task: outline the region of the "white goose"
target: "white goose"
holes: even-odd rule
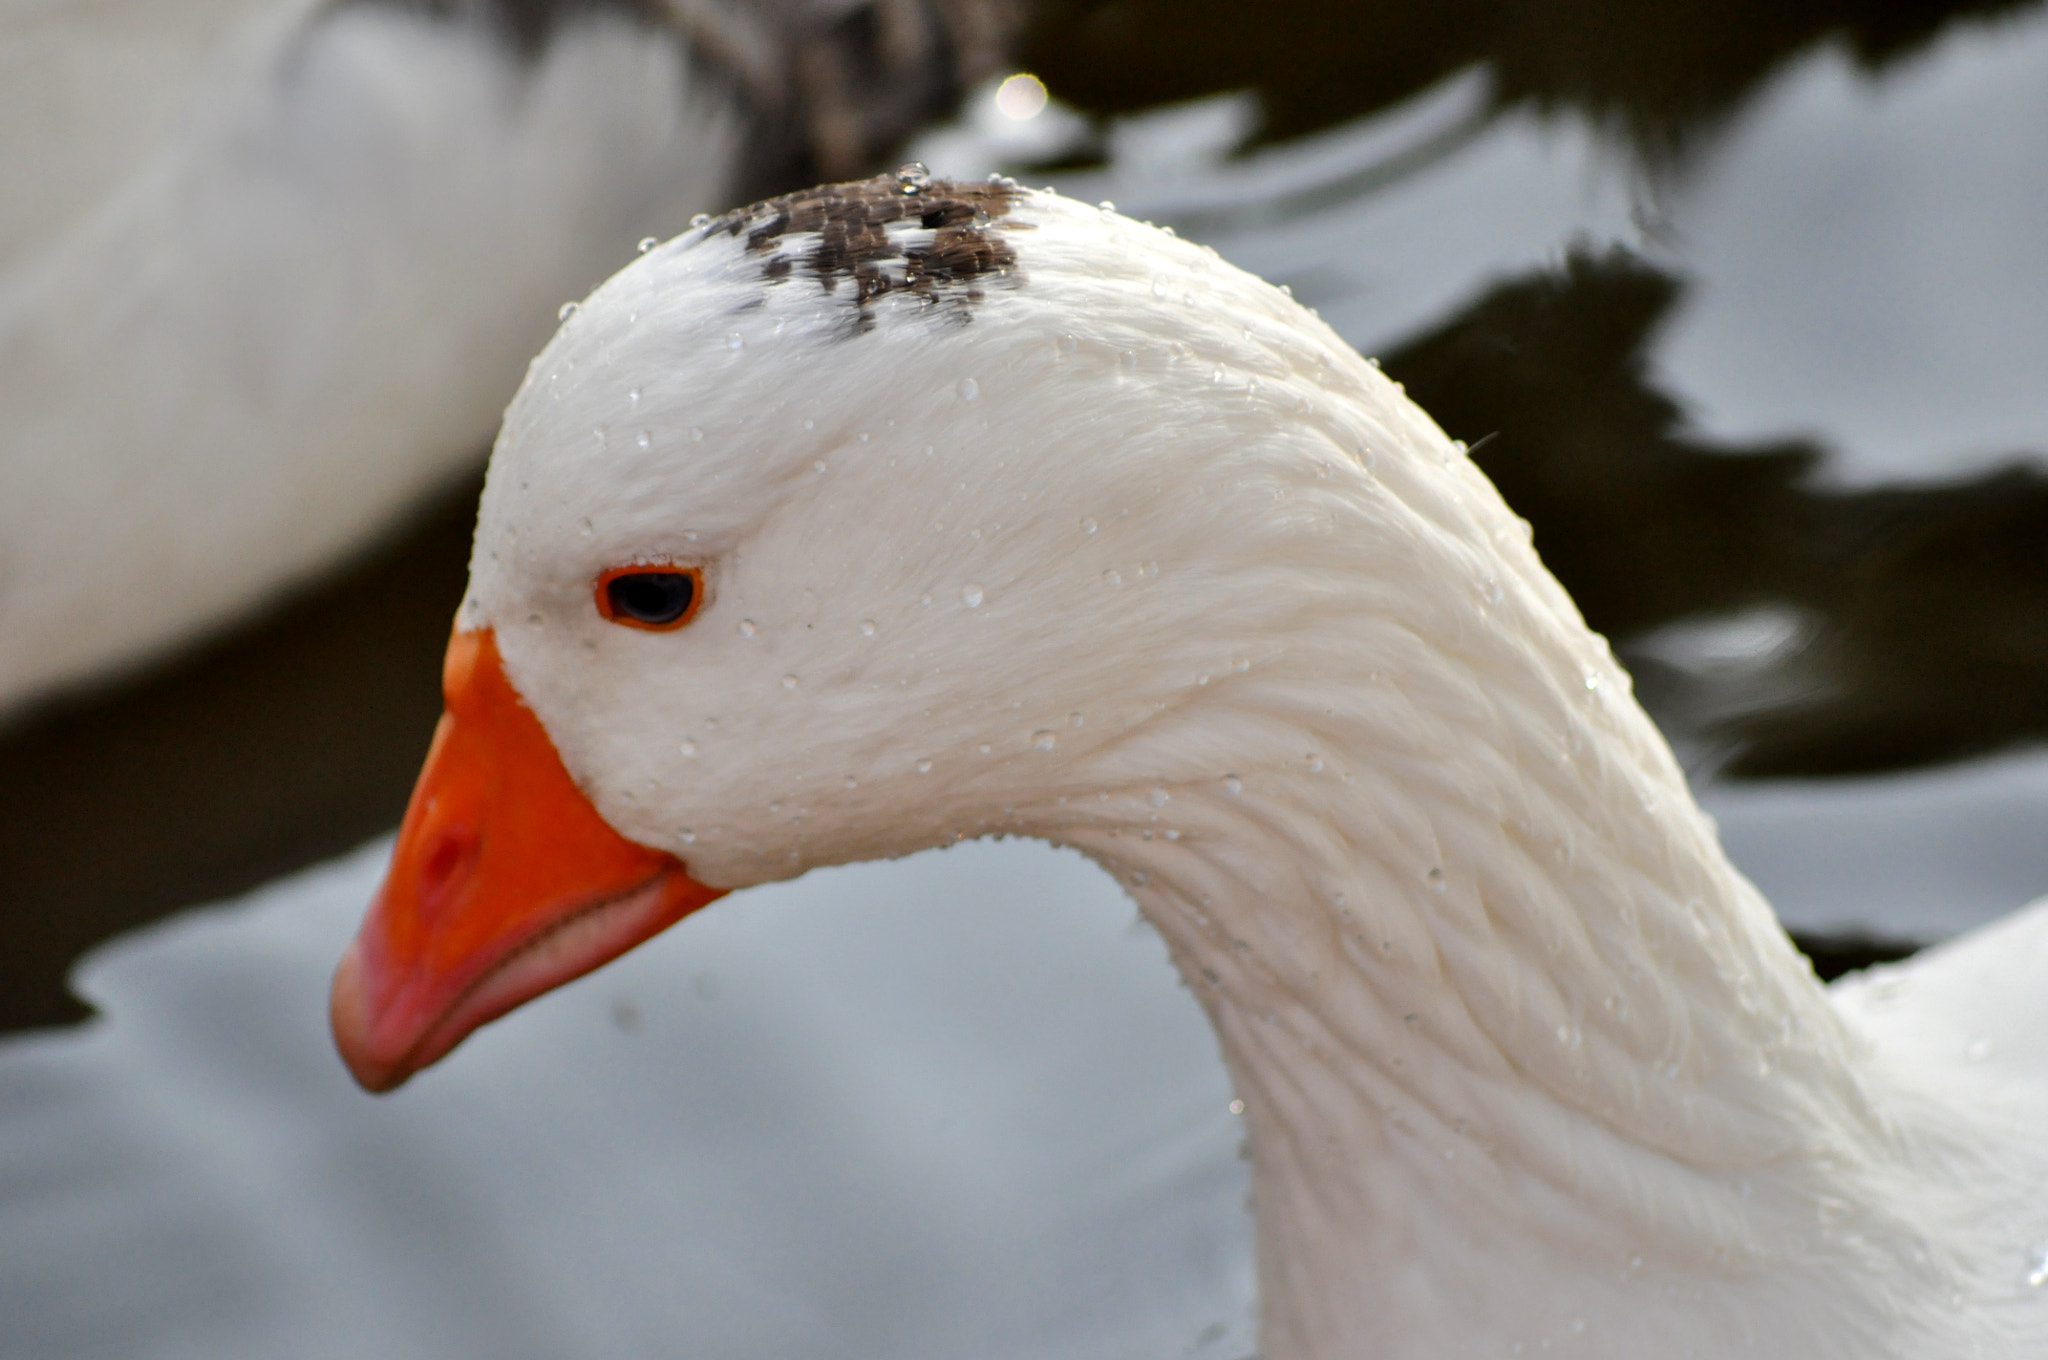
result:
[[[554,326],[557,308],[629,259],[637,238],[674,233],[697,211],[733,201],[749,173],[790,185],[805,162],[851,170],[997,61],[1011,20],[1002,0],[281,0],[41,0],[0,6],[0,600],[0,714],[64,685],[106,674],[218,626],[357,549],[477,461],[524,361]]]
[[[387,1090],[520,1001],[600,964],[726,890],[991,833],[1074,845],[1126,882],[1213,1021],[1250,1130],[1265,1360],[1528,1355],[1909,1357],[2048,1356],[2047,910],[2036,908],[1895,969],[1825,989],[1727,858],[1626,678],[1532,551],[1529,533],[1467,457],[1388,380],[1282,293],[1169,235],[1050,194],[905,174],[759,204],[667,244],[595,292],[533,364],[495,448],[446,682],[449,705],[383,892],[335,978],[335,1033],[359,1081]]]

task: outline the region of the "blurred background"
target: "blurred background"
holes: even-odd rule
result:
[[[560,308],[697,213],[916,157],[946,176],[1005,172],[1163,224],[1294,290],[1476,452],[1671,738],[1731,848],[1826,974],[1907,953],[2048,891],[2048,174],[2048,11],[2036,0],[1657,0],[1653,3],[1109,0],[0,0],[0,1029],[0,1266],[0,1355],[949,1355],[1246,1355],[1250,1273],[1228,1093],[1201,1021],[1112,883],[1042,846],[975,846],[754,892],[492,1031],[392,1101],[357,1097],[323,1046],[324,976],[373,885],[439,709],[438,671],[495,418]]]

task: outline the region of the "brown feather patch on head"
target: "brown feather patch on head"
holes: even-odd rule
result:
[[[744,236],[748,254],[763,256],[762,279],[775,286],[801,274],[816,279],[828,295],[850,280],[854,334],[873,329],[873,302],[892,293],[907,293],[963,322],[989,285],[1016,287],[1024,280],[1013,248],[997,224],[1017,230],[1024,224],[1002,222],[1021,191],[1010,181],[962,182],[929,178],[920,167],[906,167],[895,174],[808,189],[736,210],[703,226],[702,235]],[[812,234],[818,238],[806,247],[787,238]]]

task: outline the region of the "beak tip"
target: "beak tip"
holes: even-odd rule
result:
[[[374,1057],[368,1050],[372,1016],[361,974],[360,943],[352,943],[337,968],[330,993],[330,1024],[337,1050],[352,1077],[364,1090],[381,1095],[402,1086],[412,1073],[402,1062],[387,1062]]]

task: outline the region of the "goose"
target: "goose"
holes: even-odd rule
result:
[[[0,718],[67,687],[114,675],[239,618],[368,545],[477,464],[522,366],[554,326],[558,307],[616,269],[641,238],[672,235],[696,213],[833,172],[853,173],[999,62],[1012,21],[1007,0],[213,0],[54,0],[0,13],[0,475]]]
[[[1043,190],[935,179],[915,167],[735,210],[656,248],[591,294],[532,363],[495,444],[444,676],[446,706],[381,890],[334,975],[330,1012],[338,1050],[361,1086],[389,1091],[498,1015],[617,956],[729,891],[987,835],[1039,838],[1089,855],[1129,890],[1211,1022],[1247,1128],[1264,1360],[1526,1356],[2048,1357],[2047,902],[1895,966],[1824,987],[1729,859],[1618,663],[1540,562],[1530,532],[1466,455],[1393,382],[1290,297],[1185,239]]]

